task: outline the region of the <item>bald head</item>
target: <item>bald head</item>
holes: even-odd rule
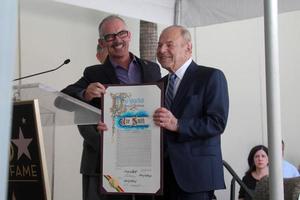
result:
[[[186,42],[191,42],[191,35],[189,31],[185,27],[178,25],[174,25],[170,26],[164,29],[161,34],[163,34],[165,32],[178,32],[181,36]]]
[[[187,60],[191,58],[192,54],[192,49],[191,36],[188,30],[182,26],[175,25],[171,26],[170,26],[163,30],[159,38],[158,46],[157,51],[157,56],[158,60],[162,66],[164,68],[173,73],[177,71]]]

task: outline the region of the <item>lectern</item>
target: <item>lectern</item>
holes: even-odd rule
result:
[[[97,124],[100,119],[100,110],[92,106],[67,95],[57,91],[45,85],[38,83],[14,86],[16,100],[14,104],[12,124],[12,134],[10,148],[9,176],[8,199],[44,199],[48,200],[53,199],[53,194],[55,171],[55,126]],[[37,192],[36,186],[38,181],[43,186],[39,186],[42,194],[31,195]],[[40,174],[42,176],[39,181]],[[30,192],[31,189],[35,191]]]

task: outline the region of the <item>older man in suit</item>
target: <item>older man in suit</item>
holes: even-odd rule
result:
[[[155,111],[154,118],[155,124],[164,129],[164,195],[158,199],[171,200],[203,200],[212,199],[214,190],[225,188],[223,172],[221,148],[221,135],[224,131],[226,126],[228,114],[229,102],[227,84],[224,74],[218,69],[197,65],[192,59],[192,49],[191,36],[188,30],[184,27],[175,25],[168,27],[162,31],[159,39],[157,51],[157,57],[162,67],[168,70],[170,73],[161,80],[165,82],[166,87],[165,98],[165,107],[159,108]]]
[[[159,80],[161,77],[159,66],[155,63],[140,59],[129,52],[129,43],[131,39],[131,34],[126,25],[125,21],[121,18],[115,15],[111,15],[102,20],[99,26],[99,38],[98,43],[100,47],[105,49],[108,53],[107,57],[104,64],[91,66],[85,69],[82,77],[75,83],[62,90],[63,92],[99,108],[101,104],[100,99],[101,95],[106,92],[103,84],[136,84],[153,82]],[[100,194],[100,151],[100,133],[97,131],[96,126],[88,125],[84,126],[79,126],[80,133],[84,139],[81,165],[81,169],[83,185],[83,200],[118,199],[131,199],[131,196],[126,195],[120,196],[113,195],[105,196]],[[146,198],[139,195],[136,199],[142,198]]]

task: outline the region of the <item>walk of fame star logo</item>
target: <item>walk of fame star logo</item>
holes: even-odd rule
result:
[[[19,137],[16,139],[11,139],[12,142],[17,146],[18,150],[17,149],[18,155],[18,161],[23,154],[25,154],[23,155],[27,156],[27,158],[31,160],[31,157],[29,152],[28,147],[32,140],[32,138],[24,138],[23,133],[21,129],[21,127],[19,127]]]

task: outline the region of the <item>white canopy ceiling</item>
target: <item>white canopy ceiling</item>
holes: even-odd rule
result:
[[[147,21],[163,24],[172,24],[173,22],[175,0],[53,0],[55,1],[73,5],[102,11],[110,13],[113,13],[124,16],[141,19]]]
[[[263,16],[263,0],[181,0],[179,8],[179,20],[180,24],[190,27],[204,26],[214,24]],[[99,10],[110,13],[114,13],[125,16],[144,20],[161,24],[170,25],[174,23],[175,4],[176,0],[53,0],[55,1],[82,7]],[[300,9],[300,0],[278,0],[279,13],[292,11]]]

